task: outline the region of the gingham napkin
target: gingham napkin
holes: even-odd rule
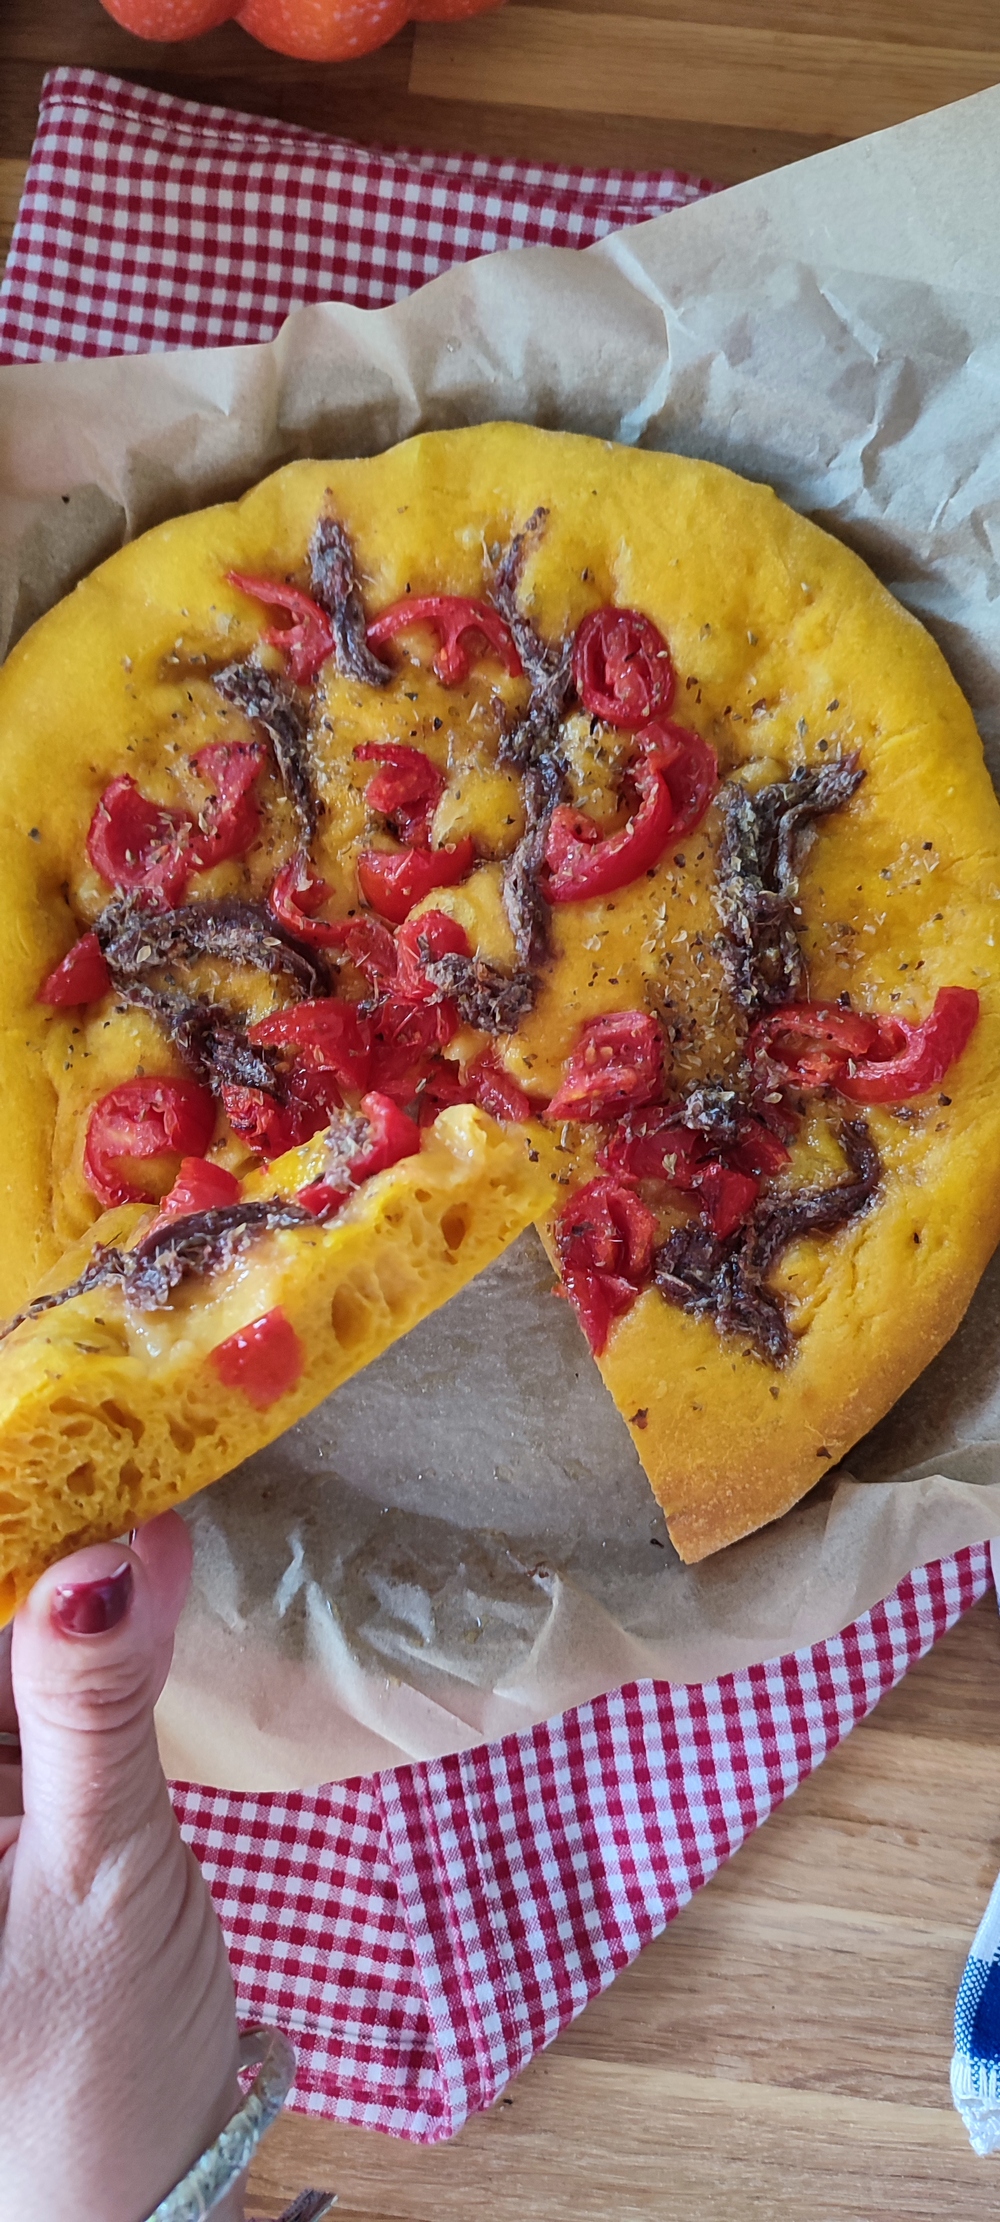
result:
[[[244,2021],[278,2020],[297,2045],[297,2108],[426,2142],[453,2135],[639,1953],[742,1842],[990,1585],[985,1544],[907,1576],[892,1596],[831,1641],[701,1687],[636,1684],[489,1748],[299,1795],[239,1796],[175,1784],[175,1810],[206,1874],[226,1934]],[[705,181],[367,150],[136,89],[90,72],[59,69],[46,80],[39,129],[0,304],[0,359],[19,361],[269,339],[291,307],[332,296],[378,307],[473,254],[519,244],[577,245],[713,190]]]
[[[629,174],[447,155],[372,150],[248,116],[143,90],[93,71],[62,68],[44,81],[39,124],[0,299],[0,361],[31,361],[271,340],[292,307],[334,299],[373,309],[402,297],[453,264],[500,249],[530,246],[583,247],[614,230],[697,200],[719,187],[675,172]]]

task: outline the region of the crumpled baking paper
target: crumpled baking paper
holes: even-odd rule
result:
[[[936,635],[974,707],[995,777],[1000,778],[1000,89],[605,239],[584,253],[527,249],[460,267],[392,309],[313,308],[294,314],[270,346],[0,370],[0,643],[6,644],[123,539],[168,516],[237,493],[292,457],[371,453],[417,430],[509,417],[710,458],[761,480],[847,541]],[[190,1505],[196,1576],[159,1717],[164,1760],[173,1774],[237,1789],[292,1788],[456,1749],[528,1724],[639,1675],[699,1680],[831,1634],[891,1589],[908,1568],[1000,1530],[1000,1266],[995,1260],[954,1340],[842,1470],[775,1526],[692,1569],[678,1564],[634,1453],[532,1234],[485,1275],[285,1437]]]

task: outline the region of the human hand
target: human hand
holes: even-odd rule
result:
[[[72,2215],[73,2222],[142,2222],[210,2143],[238,2104],[236,2004],[224,1944],[200,1870],[178,1834],[158,1757],[151,1715],[168,1672],[176,1623],[190,1576],[190,1547],[183,1521],[170,1512],[140,1532],[132,1549],[93,1545],[43,1575],[0,1643],[0,1731],[20,1730],[22,1765],[0,1765],[0,2222],[23,2222],[26,2215]],[[240,2196],[217,2210],[220,2218],[243,2214]],[[17,1760],[8,1743],[0,1759]]]

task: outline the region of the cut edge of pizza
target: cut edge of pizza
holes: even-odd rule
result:
[[[536,1218],[551,1192],[543,1154],[524,1129],[506,1129],[474,1106],[454,1106],[413,1137],[405,1155],[358,1179],[332,1219],[316,1216],[315,1187],[330,1176],[327,1150],[305,1145],[241,1185],[190,1159],[156,1217],[134,1205],[107,1212],[7,1333],[0,1375],[0,1625],[9,1618],[43,1568],[75,1548],[127,1531],[179,1503],[287,1429],[482,1271]]]

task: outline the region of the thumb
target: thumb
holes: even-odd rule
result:
[[[19,1858],[42,1867],[47,1885],[78,1900],[87,1894],[102,1864],[153,1821],[166,1796],[153,1727],[153,1708],[169,1669],[174,1631],[190,1576],[190,1544],[184,1523],[171,1512],[141,1531],[134,1547],[94,1545],[47,1571],[35,1586],[14,1624],[11,1670],[21,1738],[23,1811]]]

